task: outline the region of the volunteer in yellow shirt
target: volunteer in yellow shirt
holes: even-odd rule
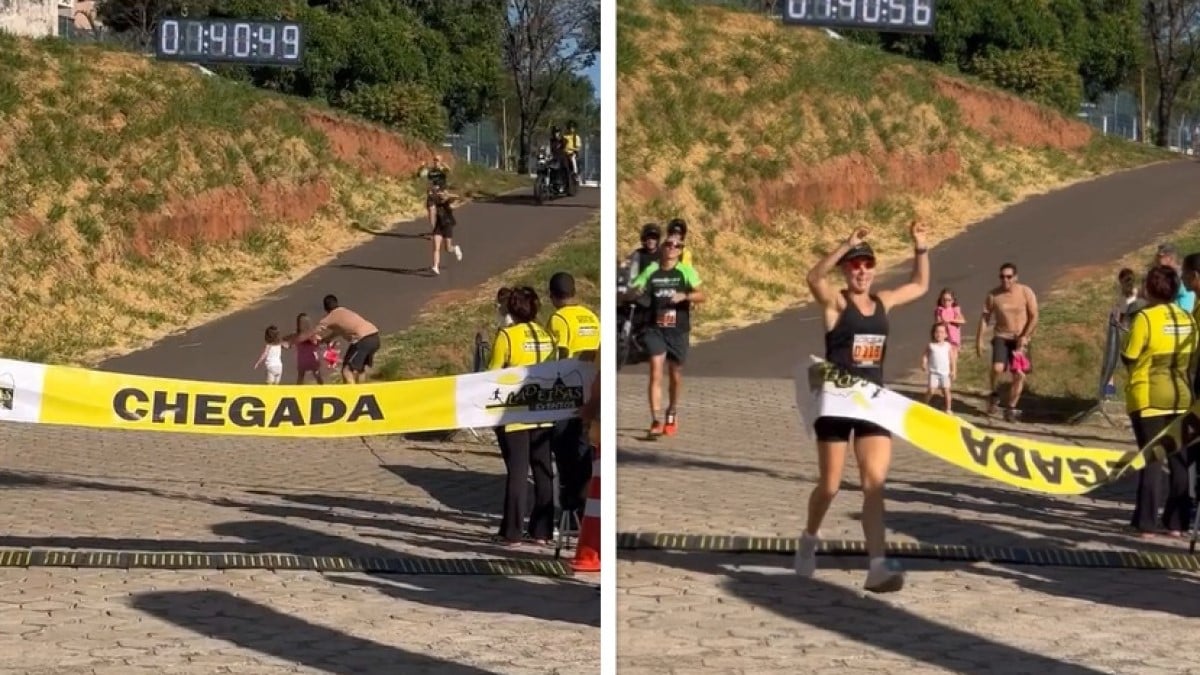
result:
[[[590,361],[595,358],[600,342],[600,323],[595,313],[577,302],[575,280],[568,272],[557,272],[549,279],[549,295],[556,310],[548,322],[549,332],[554,338],[559,359],[576,358]],[[562,510],[575,510],[581,519],[586,500],[591,461],[590,445],[585,438],[585,425],[579,417],[555,422],[552,444],[552,450],[558,471],[559,484],[558,505]]]
[[[600,322],[595,313],[577,302],[576,297],[576,286],[574,278],[566,272],[557,272],[549,280],[549,293],[556,310],[547,323],[548,329],[555,342],[558,352],[558,358],[578,358],[581,353],[598,349],[600,342]]]
[[[538,544],[552,541],[554,525],[554,494],[550,447],[553,425],[548,424],[508,424],[504,426],[500,446],[507,473],[505,496],[498,539],[508,545],[520,544],[525,533]],[[513,321],[512,325],[498,329],[487,370],[534,365],[552,359],[555,351],[553,339],[536,321],[540,308],[540,301],[535,290],[528,286],[511,289],[507,302],[507,310]],[[532,470],[534,485],[534,504],[529,516],[528,529],[523,528],[526,510],[528,477]]]
[[[1190,408],[1193,400],[1192,376],[1198,336],[1196,320],[1174,303],[1181,282],[1175,270],[1167,265],[1158,265],[1149,269],[1144,282],[1144,296],[1148,304],[1131,318],[1129,332],[1121,357],[1128,370],[1125,399],[1138,448],[1143,447],[1175,419]],[[1167,458],[1170,473],[1169,482],[1164,480],[1162,461],[1151,461],[1139,473],[1139,481],[1131,525],[1145,537],[1153,536],[1161,526],[1177,537],[1190,526],[1193,506],[1189,494],[1186,453],[1176,453]],[[1157,516],[1158,504],[1164,502],[1162,493],[1166,481],[1166,494],[1161,522]]]
[[[574,121],[570,121],[567,125],[566,133],[564,136],[564,149],[569,159],[573,175],[578,179],[578,170],[577,155],[581,147],[581,140],[576,130],[576,126]]]

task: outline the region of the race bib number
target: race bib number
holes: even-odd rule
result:
[[[877,365],[882,362],[886,336],[882,335],[862,334],[855,334],[852,345],[852,360],[855,366],[872,366]]]
[[[658,314],[657,322],[657,326],[661,328],[672,328],[676,326],[676,310],[672,309],[670,310],[664,310]]]

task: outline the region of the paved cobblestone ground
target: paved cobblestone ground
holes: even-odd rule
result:
[[[419,673],[585,673],[599,670],[599,605],[594,576],[575,580],[519,577],[323,575],[311,572],[0,569],[0,673]],[[24,425],[0,425],[0,546],[53,546],[192,551],[286,552],[312,555],[468,557],[550,557],[545,550],[504,551],[489,544],[502,494],[503,466],[493,446],[380,439],[325,441],[269,441],[162,434],[107,432]]]
[[[802,582],[791,574],[788,556],[623,551],[618,567],[619,665],[621,673],[846,673],[1200,673],[1190,648],[1180,649],[1181,640],[1200,631],[1200,573],[1009,566],[908,561],[909,584],[900,594],[869,596],[862,591],[865,558],[821,558],[817,579]],[[645,378],[638,368],[620,376],[618,412],[618,516],[619,530],[796,536],[802,527],[803,507],[817,471],[814,443],[800,431],[791,382],[687,377],[677,437],[646,442]],[[964,472],[908,446],[898,445],[888,492],[889,538],[951,544],[1185,550],[1182,543],[1138,543],[1121,532],[1130,507],[1132,487],[1123,483],[1085,497],[1065,499],[1014,491]],[[839,496],[822,531],[827,538],[861,539],[857,469],[851,458]],[[999,423],[1019,433],[1102,447],[1130,445],[1127,431],[1086,427],[1067,429]]]

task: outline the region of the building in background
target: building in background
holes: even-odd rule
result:
[[[0,31],[22,36],[36,38],[59,35],[59,6],[63,4],[74,5],[72,1],[48,0],[0,0]]]

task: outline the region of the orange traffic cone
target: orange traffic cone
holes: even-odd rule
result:
[[[580,534],[576,548],[576,556],[570,567],[577,573],[591,573],[600,571],[600,452],[598,443],[595,447],[593,462],[593,471]]]

